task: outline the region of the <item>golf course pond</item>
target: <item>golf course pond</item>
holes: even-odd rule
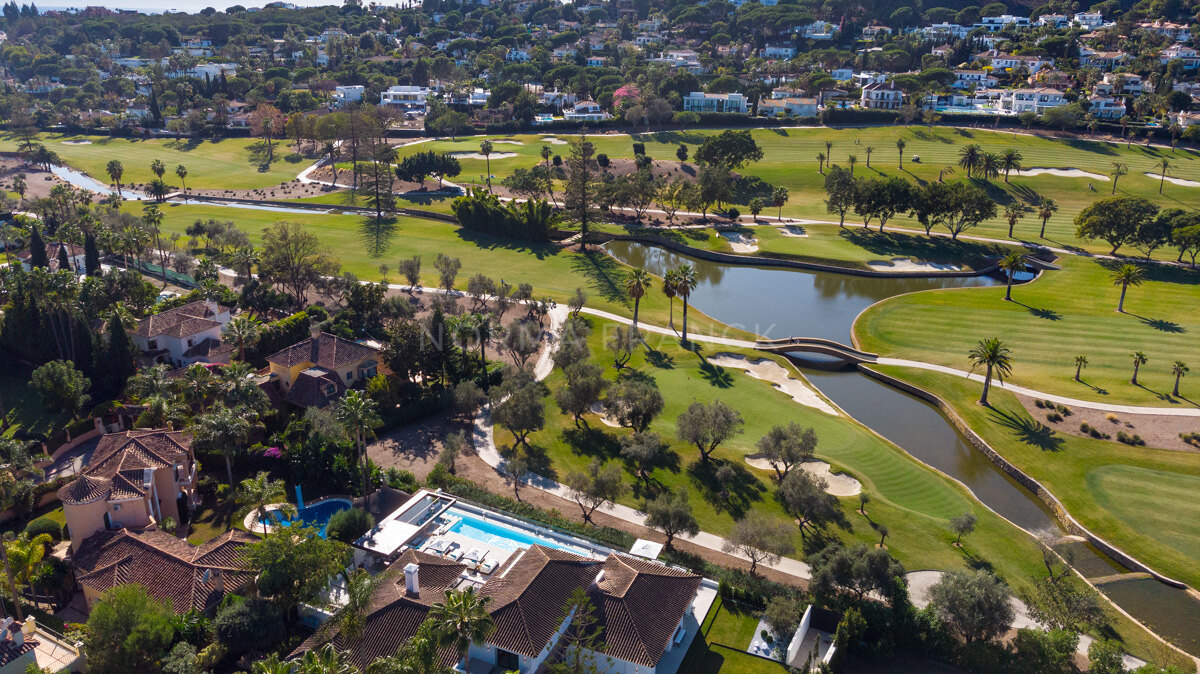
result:
[[[717,263],[684,256],[655,246],[627,241],[612,241],[604,246],[615,259],[658,276],[684,262],[694,266],[699,285],[690,295],[690,305],[716,320],[772,340],[794,336],[826,338],[851,345],[851,327],[859,314],[874,303],[900,294],[945,288],[994,286],[1004,283],[1002,276],[892,278]],[[809,353],[791,358],[812,384],[850,415],[922,461],[966,485],[982,503],[1032,534],[1065,541],[1057,547],[1079,572],[1090,578],[1109,577],[1129,571],[1088,543],[1070,539],[1044,503],[976,449],[934,405],[855,370],[837,367],[837,363]],[[1190,653],[1200,654],[1200,602],[1186,592],[1152,579],[1138,580],[1105,583],[1103,592],[1125,611]]]

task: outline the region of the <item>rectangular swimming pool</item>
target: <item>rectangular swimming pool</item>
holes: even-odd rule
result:
[[[527,548],[535,544],[583,555],[587,554],[586,550],[559,541],[555,538],[544,536],[532,531],[496,521],[483,519],[473,514],[457,508],[451,508],[443,515],[458,518],[448,531],[474,539],[493,547],[514,551]]]

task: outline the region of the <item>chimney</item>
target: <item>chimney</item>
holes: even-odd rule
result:
[[[219,572],[215,572],[215,588],[217,592],[223,594],[226,590],[226,585],[224,575],[223,573],[218,571]]]
[[[419,596],[420,592],[418,571],[419,573],[419,564],[409,562],[404,568],[404,573],[406,589],[407,593],[414,596]]]
[[[598,588],[600,584],[605,578],[605,569],[601,568],[601,569],[597,574],[591,586]]]
[[[24,643],[24,635],[21,623],[15,622],[8,626],[9,637],[16,647],[21,647]]]
[[[214,316],[218,313],[219,309],[218,303],[212,299],[205,299],[205,305],[208,311]]]

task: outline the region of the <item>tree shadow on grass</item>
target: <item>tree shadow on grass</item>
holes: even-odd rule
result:
[[[365,249],[371,258],[379,258],[384,256],[388,251],[394,238],[397,227],[397,220],[393,217],[387,217],[380,219],[370,217],[364,219],[359,228],[359,234]]]
[[[1014,303],[1027,309],[1031,315],[1037,318],[1054,321],[1062,320],[1063,316],[1058,312],[1048,308],[1032,307],[1014,299]]]
[[[1179,324],[1165,319],[1152,319],[1128,312],[1125,312],[1138,319],[1150,327],[1162,332],[1178,334],[1186,332],[1185,328]]]
[[[1056,434],[1054,430],[1026,415],[1016,415],[1008,413],[995,407],[990,407],[988,414],[993,421],[1010,430],[1017,439],[1024,443],[1038,448],[1044,451],[1056,452],[1061,450],[1064,444],[1064,440]]]
[[[652,366],[659,369],[674,369],[675,362],[673,357],[664,352],[647,347],[645,358],[646,362]]]
[[[963,240],[955,241],[941,237],[926,237],[903,233],[881,232],[859,228],[848,228],[839,231],[839,236],[848,242],[880,257],[895,256],[906,256],[928,261],[964,263],[973,265],[982,264],[987,256],[1002,254],[1003,248],[995,244]]]
[[[186,139],[171,139],[164,143],[164,148],[182,152],[189,152],[197,148],[203,141],[198,138],[188,138]]]
[[[599,428],[588,427],[578,428],[571,427],[563,430],[562,437],[573,453],[583,456],[587,456],[604,460],[620,457],[620,444],[617,437]]]
[[[252,144],[247,147],[249,155],[249,162],[257,166],[257,170],[261,173],[269,172],[272,163],[280,159],[278,153],[272,147],[276,141],[270,144],[263,140]]]
[[[760,501],[767,489],[760,479],[739,463],[720,459],[713,459],[709,461],[698,460],[689,465],[687,471],[693,483],[700,489],[703,496],[716,510],[729,512],[735,519],[740,519],[750,508],[754,502]],[[732,468],[732,477],[723,486],[717,478],[717,471],[724,466]]]
[[[714,365],[705,360],[699,366],[702,378],[712,386],[719,388],[730,388],[733,384],[733,378],[726,368]]]
[[[586,277],[590,288],[599,293],[604,299],[629,306],[630,300],[621,285],[625,278],[625,274],[620,263],[614,258],[601,251],[590,250],[590,251],[573,255],[571,263],[572,269]]]

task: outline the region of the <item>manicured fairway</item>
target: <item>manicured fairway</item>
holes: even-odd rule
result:
[[[1108,280],[1112,263],[1067,255],[1060,260],[1063,270],[1046,272],[1029,284],[1013,287],[1013,302],[1004,302],[1004,287],[960,289],[925,292],[892,298],[867,309],[854,326],[859,346],[885,355],[936,363],[968,370],[967,352],[979,339],[1000,336],[1012,351],[1014,361],[1012,382],[1038,390],[1095,401],[1158,406],[1195,405],[1200,399],[1200,375],[1182,379],[1181,400],[1170,396],[1173,385],[1172,365],[1176,359],[1200,367],[1200,271],[1148,266],[1144,285],[1128,289],[1124,315],[1115,311],[1121,290]],[[1131,384],[1133,351],[1145,351],[1150,361],[1140,369],[1138,386]],[[1073,381],[1075,355],[1086,355],[1089,363],[1082,375],[1083,383]]]
[[[149,164],[159,158],[166,166],[164,181],[179,188],[180,182],[175,173],[176,165],[183,164],[188,168],[187,187],[197,189],[252,189],[273,186],[293,179],[315,160],[294,155],[294,147],[276,140],[273,162],[267,163],[261,139],[237,138],[217,140],[111,138],[107,136],[66,136],[58,134],[41,134],[41,141],[71,166],[104,183],[110,180],[106,172],[107,163],[113,159],[121,160],[124,166],[123,184],[146,183],[154,177]],[[16,151],[18,141],[11,135],[0,136],[0,151]],[[90,141],[89,145],[63,141]]]
[[[343,271],[350,271],[365,280],[381,280],[380,265],[388,264],[391,283],[403,282],[396,270],[399,259],[418,255],[422,257],[422,283],[434,287],[439,280],[433,263],[438,253],[459,257],[463,265],[455,285],[464,290],[470,277],[478,272],[514,285],[524,282],[532,283],[537,297],[550,297],[563,304],[581,287],[589,294],[588,305],[624,315],[632,315],[632,302],[624,295],[621,284],[630,268],[599,252],[583,255],[565,251],[547,244],[529,244],[468,232],[448,222],[402,217],[379,228],[373,218],[346,214],[293,213],[213,206],[165,204],[163,231],[183,233],[187,226],[198,219],[230,219],[247,232],[254,243],[259,243],[262,230],[280,221],[298,222],[321,239],[341,261]],[[665,325],[669,314],[668,300],[657,289],[657,284],[641,301],[641,317]],[[694,309],[689,312],[689,329],[742,338],[750,336],[713,321]],[[128,202],[123,208],[140,215],[143,206]]]
[[[818,171],[816,154],[826,152],[825,141],[832,142],[832,163],[846,167],[848,154],[858,155],[857,177],[901,175],[915,181],[938,180],[939,169],[956,163],[960,146],[976,142],[984,151],[997,152],[1013,147],[1022,153],[1025,168],[1074,168],[1097,174],[1096,178],[1047,175],[1011,176],[1007,185],[1002,177],[982,184],[1002,206],[1015,201],[1030,206],[1045,197],[1056,199],[1060,209],[1047,226],[1047,242],[1108,252],[1104,243],[1084,243],[1074,237],[1073,218],[1085,206],[1109,193],[1112,182],[1105,181],[1115,161],[1128,164],[1129,174],[1119,179],[1116,193],[1147,197],[1164,207],[1194,208],[1200,199],[1200,188],[1168,183],[1160,197],[1158,180],[1145,176],[1144,172],[1156,172],[1161,157],[1172,162],[1170,177],[1200,181],[1200,153],[1190,149],[1169,149],[1095,141],[1050,139],[1027,134],[968,129],[889,126],[845,129],[821,128],[761,129],[752,131],[766,157],[743,170],[744,174],[790,189],[790,202],[783,208],[784,215],[825,220],[831,219],[824,206],[823,176]],[[674,161],[676,148],[683,142],[692,149],[715,131],[698,131],[592,136],[597,151],[612,158],[632,157],[632,142],[644,142],[647,154],[657,159]],[[494,153],[515,153],[516,157],[491,160],[491,172],[499,179],[518,167],[529,167],[539,162],[543,135],[521,135],[493,138],[519,141],[521,145],[496,143]],[[424,150],[477,152],[480,138],[422,143],[400,154]],[[459,182],[481,181],[486,172],[484,160],[461,159],[463,170]],[[1036,241],[1041,222],[1030,213],[1017,225],[1016,237]],[[1007,224],[998,218],[969,233],[990,236],[1007,235]],[[898,168],[896,140],[906,140],[904,169]],[[918,227],[910,218],[897,218],[895,225]],[[566,157],[566,145],[549,145],[554,153]],[[735,203],[746,204],[754,193],[735,198]],[[867,147],[873,148],[869,169],[865,164]],[[960,168],[947,179],[963,178]],[[1169,251],[1160,251],[1160,257],[1175,256]],[[914,155],[920,156],[920,163],[911,162]],[[763,215],[774,215],[775,209],[768,209]]]
[[[1009,392],[994,389],[989,396],[991,409],[975,405],[982,384],[940,373],[889,366],[871,366],[939,394],[978,433],[1004,457],[1045,485],[1085,527],[1165,574],[1196,586],[1200,583],[1200,569],[1195,562],[1200,540],[1200,504],[1195,497],[1200,483],[1200,453],[1160,450],[1057,433],[1040,425]]]

